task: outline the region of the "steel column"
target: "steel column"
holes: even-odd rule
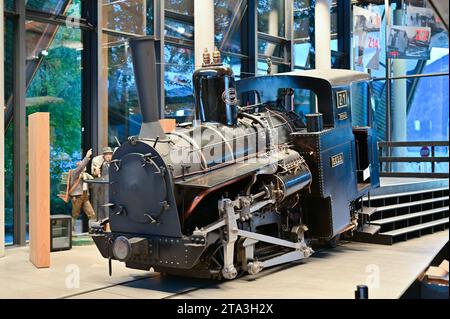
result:
[[[165,5],[164,1],[154,0],[154,35],[156,39],[159,39],[159,46],[157,43],[155,48],[157,60],[159,59],[159,63],[157,66],[157,79],[159,95],[160,118],[164,118],[165,112],[164,108],[165,102],[165,90],[164,86],[165,72],[165,61],[164,54],[165,40],[164,36],[165,26]]]
[[[351,0],[344,0],[342,1],[338,1],[337,5],[338,15],[338,48],[339,52],[344,54],[344,59],[342,62],[342,67],[346,69],[351,69],[351,43],[352,25],[352,21],[350,17],[352,17],[351,6]]]
[[[99,32],[98,23],[101,18],[100,9],[102,0],[90,1],[83,3],[86,7],[85,10],[89,24],[93,26],[93,31],[83,31],[82,37],[83,41],[82,66],[83,66],[82,81],[82,143],[83,155],[88,149],[92,148],[95,154],[101,152],[101,148],[107,144],[103,139],[103,130],[108,129],[102,126],[102,116],[99,100],[99,87],[101,70],[99,69],[101,66],[101,38]],[[101,79],[106,81],[108,79]]]
[[[27,193],[26,186],[26,170],[27,160],[26,151],[27,139],[26,116],[26,107],[25,103],[26,87],[26,33],[25,29],[26,13],[26,6],[25,1],[16,1],[16,10],[18,15],[15,20],[14,39],[14,87],[13,91],[14,99],[14,190],[14,244],[21,245],[26,245],[26,231],[27,227],[26,200]]]
[[[248,32],[248,43],[249,49],[248,56],[249,54],[248,65],[248,69],[244,71],[246,71],[252,76],[256,75],[257,71],[258,59],[258,29],[257,6],[257,0],[248,0],[248,25],[249,23]]]
[[[385,140],[389,142],[391,141],[391,79],[390,81],[391,73],[391,60],[386,54],[386,84],[385,88],[386,92],[386,112],[385,117],[386,133]],[[385,30],[387,30],[388,26],[391,25],[390,10],[390,0],[385,0]],[[385,32],[385,43],[388,44],[389,36],[388,32]],[[387,157],[391,156],[391,151],[392,150],[388,149],[386,155]],[[387,171],[390,172],[391,168],[390,162],[387,165]]]

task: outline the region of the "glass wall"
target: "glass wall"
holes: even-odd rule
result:
[[[134,80],[134,76],[129,46],[126,38],[108,34],[103,34],[103,43],[102,54],[105,64],[108,65],[107,72],[107,97],[105,96],[108,107],[108,145],[115,145],[117,139],[122,142],[132,135],[138,134],[141,122],[141,117],[138,105],[138,98]]]
[[[116,139],[122,143],[130,136],[138,134],[142,119],[140,113],[128,40],[133,37],[153,34],[154,27],[153,18],[153,0],[127,0],[123,1],[103,0],[102,9],[103,30],[102,37],[102,62],[103,67],[102,78],[108,80],[102,83],[103,92],[101,110],[107,116],[104,120],[108,125],[108,130],[104,132],[107,136],[106,141],[109,146],[117,146]]]
[[[285,29],[286,30],[285,3],[285,1],[281,0],[259,0],[257,9],[258,17],[258,31],[277,37],[286,37]]]
[[[103,29],[117,32],[128,33],[132,35],[144,35],[153,33],[153,1],[141,0],[128,0],[124,1],[108,0],[103,0],[102,9]]]
[[[287,17],[286,12],[286,6],[291,4],[283,0],[259,0],[257,3],[257,23],[258,37],[257,48],[258,54],[257,75],[264,75],[269,73],[273,74],[286,71],[290,71],[291,67],[291,63],[288,48],[290,40],[287,31],[287,22],[290,21]]]
[[[352,24],[358,22],[356,7],[378,14],[381,20],[378,38],[367,44],[375,54],[365,64],[358,43],[366,41],[366,33],[352,33],[351,52],[337,52],[344,35],[338,33],[342,26],[337,15],[343,2],[332,1],[331,9],[332,61],[333,67],[340,67],[345,54],[349,54],[353,69],[370,73],[374,77],[373,88],[376,126],[379,140],[408,141],[440,141],[449,139],[448,107],[448,35],[434,15],[430,14],[428,1],[403,1],[403,6],[398,6],[393,2],[388,11],[379,1],[353,1]],[[105,117],[101,127],[106,127],[103,138],[109,146],[116,146],[116,140],[122,142],[139,131],[141,120],[128,41],[134,37],[153,35],[165,42],[160,67],[164,70],[163,101],[161,108],[165,116],[184,122],[192,120],[193,106],[192,77],[194,66],[194,0],[167,0],[159,2],[152,0],[101,0],[101,74],[100,107]],[[232,67],[237,79],[270,73],[314,68],[314,23],[313,0],[257,0],[255,8],[249,8],[249,0],[214,0],[215,44],[221,52],[223,63]],[[67,207],[55,197],[61,173],[68,170],[81,157],[82,123],[82,33],[87,32],[57,24],[28,19],[26,26],[27,86],[26,98],[27,114],[39,111],[51,112],[52,138],[52,214],[66,211]],[[13,199],[14,174],[12,117],[8,110],[12,108],[14,75],[13,14],[7,14],[5,21],[5,98],[7,121],[5,136],[5,168],[6,230],[8,243],[13,241],[14,216]],[[87,0],[28,0],[26,4],[29,15],[37,11],[55,15],[81,17]],[[393,32],[391,27],[410,27],[429,28],[429,39],[421,33],[411,40],[405,51],[398,48],[403,32],[395,31],[396,37],[385,39]],[[295,109],[302,116],[315,110],[315,95],[308,91],[295,91]],[[155,21],[155,12],[160,5],[164,5],[164,20]],[[365,116],[364,110],[353,110],[355,124]],[[431,167],[412,164],[407,168],[417,171],[428,171]],[[4,2],[7,10],[14,10],[16,2],[9,0]],[[418,149],[404,149],[407,156],[417,156]],[[437,165],[437,171],[448,169],[448,163]],[[436,149],[437,154],[448,154],[448,148]],[[250,10],[256,10],[256,21],[251,20]],[[429,49],[424,48],[424,40],[429,40]],[[373,25],[367,24],[366,28],[373,31]],[[402,52],[410,56],[398,56]]]
[[[32,10],[39,11],[56,15],[65,15],[78,18],[81,17],[81,0],[26,0],[27,6],[27,10]]]
[[[177,46],[177,45],[166,43],[164,52],[165,58],[165,76],[164,80],[165,98],[165,109],[164,109],[166,118],[174,118],[179,122],[187,122],[192,120],[194,107],[192,75],[195,69],[194,64],[194,49],[190,47]]]
[[[247,0],[215,0],[214,4],[215,10],[215,44],[222,54],[223,63],[231,67],[237,79],[251,75],[243,69],[248,63],[248,48],[249,44],[248,25],[248,4]]]
[[[449,76],[437,76],[435,77],[426,77],[418,78],[415,86],[410,85],[407,92],[411,97],[409,108],[407,114],[407,132],[406,136],[408,141],[449,141],[449,96],[448,92],[449,86]],[[410,167],[404,168],[409,171],[431,172],[431,163],[420,163]],[[449,171],[449,162],[445,163],[436,163],[436,173],[444,173]],[[436,147],[436,156],[448,157],[448,147]],[[420,148],[407,148],[407,156],[420,157]]]
[[[194,51],[194,0],[165,0],[165,14],[164,37],[165,41],[164,54],[164,93],[165,97],[164,114],[165,118],[173,118],[179,123],[192,121],[194,105],[192,75],[195,70]]]
[[[29,10],[34,10],[49,13],[55,15],[65,15],[73,17],[81,17],[81,0],[27,0],[26,3],[26,8]]]
[[[354,69],[371,73],[375,79],[373,86],[375,95],[376,117],[375,116],[379,140],[418,142],[423,141],[445,141],[449,139],[448,86],[448,68],[449,60],[448,33],[427,1],[404,1],[402,7],[393,1],[387,11],[385,6],[365,1],[356,3],[353,9],[354,21],[358,21],[352,41],[353,45],[352,60]],[[396,172],[431,172],[431,163],[403,163],[391,166]],[[393,149],[391,154],[400,157],[420,157],[420,147],[403,147]],[[374,14],[381,17],[381,30],[374,32]],[[437,163],[435,172],[448,172],[448,163]],[[448,147],[436,148],[436,156],[448,156]]]
[[[294,0],[294,53],[294,67],[299,70],[304,69],[310,69],[315,67],[314,36],[315,38],[314,23],[314,9],[310,0]],[[330,9],[331,19],[331,40],[332,66],[338,68],[342,65],[343,53],[338,52],[338,1],[332,1]]]
[[[102,8],[103,28],[103,64],[108,66],[104,71],[104,77],[108,79],[105,89],[108,93],[103,99],[103,108],[108,110],[108,142],[111,146],[115,144],[116,138],[121,142],[131,135],[137,134],[140,126],[140,117],[128,41],[132,37],[152,34],[154,26],[153,1],[137,0],[114,1],[104,0]],[[193,111],[193,98],[192,75],[194,71],[194,0],[164,0],[164,19],[163,34],[155,36],[164,38],[165,47],[161,66],[164,70],[164,101],[163,110],[165,118],[174,118],[179,122],[192,121]],[[237,78],[256,75],[248,71],[249,58],[248,11],[248,0],[233,0],[229,1],[215,0],[215,44],[222,53],[223,63],[232,67]],[[272,72],[275,73],[290,69],[290,58],[287,53],[286,24],[286,8],[284,0],[258,1],[258,35],[259,69],[264,75],[267,71],[266,59],[270,57],[273,63]]]
[[[193,16],[194,14],[194,1],[190,0],[164,0],[165,4],[165,10],[166,10],[184,15],[189,16]]]
[[[248,35],[246,32],[248,6],[247,0],[215,0],[214,4],[215,16],[215,45],[223,52],[239,54],[246,56],[248,55]]]
[[[51,189],[50,205],[51,214],[63,214],[69,212],[70,206],[65,204],[58,196],[62,174],[73,168],[81,156],[82,125],[81,121],[82,99],[82,54],[83,50],[82,39],[82,32],[76,24],[67,27],[54,21],[51,15],[48,19],[41,17],[43,12],[53,15],[68,16],[72,19],[81,16],[82,0],[70,1],[27,1],[26,6],[26,17],[40,16],[39,21],[35,21],[32,17],[24,22],[25,36],[22,40],[25,42],[25,71],[24,75],[26,120],[30,114],[37,112],[50,112],[51,161],[50,165]],[[13,123],[14,97],[16,77],[21,76],[13,71],[17,56],[14,34],[18,19],[14,11],[16,6],[14,1],[6,1],[5,32],[5,151],[5,216],[6,244],[12,244],[21,241],[22,236],[16,236],[14,224],[16,212],[14,208],[14,128]],[[24,238],[28,240],[28,227],[25,225],[26,233]],[[28,208],[25,209],[27,217],[25,223],[28,224]],[[26,163],[26,173],[28,173],[28,163]],[[26,136],[26,131],[19,133]],[[22,230],[23,226],[15,228]]]
[[[294,37],[295,41],[294,48],[294,64],[297,69],[311,68],[314,64],[312,47],[311,44],[311,40],[314,36],[314,29],[312,11],[309,0],[304,1],[300,0],[296,0],[294,3]]]
[[[103,72],[103,76],[109,80],[105,83],[102,109],[108,114],[107,120],[108,124],[107,141],[110,146],[116,145],[116,140],[122,142],[130,136],[138,134],[142,119],[140,113],[128,40],[136,36],[153,35],[155,26],[153,0],[130,0],[120,1],[104,0],[102,8],[103,20],[102,51],[103,65],[107,66]],[[157,38],[164,37],[165,45],[160,67],[164,70],[164,116],[168,118],[174,118],[179,122],[191,120],[193,107],[192,76],[194,69],[194,35],[193,0],[164,0],[165,11],[163,34],[155,36]]]
[[[38,59],[39,66],[26,92],[26,109],[27,119],[30,114],[37,112],[50,112],[50,130],[51,146],[50,150],[51,202],[51,214],[60,214],[68,212],[69,207],[57,196],[59,192],[62,173],[66,172],[75,167],[75,163],[81,159],[81,133],[82,129],[81,118],[81,101],[82,91],[81,72],[82,68],[81,59],[83,47],[81,40],[81,30],[72,28],[60,27],[34,21],[26,21],[26,37],[27,59],[28,65]]]
[[[15,8],[15,0],[4,0],[4,8],[7,10],[13,11]]]

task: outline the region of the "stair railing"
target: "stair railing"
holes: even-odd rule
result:
[[[401,177],[424,178],[449,178],[449,172],[436,172],[436,164],[438,163],[449,162],[448,150],[449,146],[449,141],[409,141],[405,142],[378,142],[380,169],[380,177]],[[431,172],[415,172],[411,171],[407,172],[401,172],[395,171],[395,163],[431,163]],[[397,156],[391,156],[393,149],[401,147],[421,147],[420,156],[413,157]],[[436,147],[447,147],[446,156],[436,156]]]

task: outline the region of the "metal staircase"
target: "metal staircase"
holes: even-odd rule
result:
[[[391,245],[396,242],[403,241],[435,232],[447,229],[449,226],[449,187],[443,187],[431,189],[372,196],[364,199],[364,209],[361,214],[365,225],[358,230],[354,234],[353,240],[360,241]]]

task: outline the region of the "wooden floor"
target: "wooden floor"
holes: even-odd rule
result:
[[[163,277],[158,274],[127,269],[120,263],[114,262],[113,278],[107,275],[107,261],[102,258],[94,246],[75,247],[71,251],[52,253],[52,268],[37,270],[27,260],[28,253],[27,248],[11,249],[7,251],[7,257],[0,260],[0,298],[121,298],[302,298],[353,298],[356,284],[369,284],[369,298],[399,298],[448,241],[450,234],[447,230],[390,246],[351,242],[343,244],[336,248],[319,252],[303,262],[293,265],[269,269],[256,276],[246,276],[233,281],[218,282],[172,277]],[[72,279],[78,273],[80,278],[79,285],[74,285]]]

